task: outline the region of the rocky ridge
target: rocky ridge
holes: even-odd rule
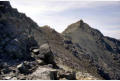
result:
[[[80,52],[84,50],[85,50],[84,52],[84,56],[89,56],[89,58],[92,62],[93,66],[94,64],[96,68],[97,66],[98,71],[100,71],[101,76],[102,76],[107,79],[119,79],[119,77],[120,69],[119,71],[120,64],[118,59],[120,58],[120,41],[109,37],[106,37],[99,31],[90,27],[89,25],[85,23],[81,20],[79,21],[68,26],[68,27],[63,33],[63,34],[65,37],[65,38],[69,39],[75,44],[77,44],[76,48],[78,48],[77,53],[76,52],[77,58],[79,58],[80,60],[81,55],[82,54],[78,52]]]
[[[7,80],[36,80],[40,79],[47,80],[51,79],[54,80],[62,80],[66,79],[71,80],[79,80],[112,79],[119,79],[119,61],[120,45],[120,41],[108,37],[104,37],[99,31],[90,27],[81,20],[71,25],[61,34],[52,29],[48,26],[40,27],[31,19],[24,14],[17,11],[17,9],[12,8],[9,2],[7,1],[0,1],[0,79]],[[96,48],[101,50],[94,51]],[[112,62],[113,66],[109,66]],[[106,52],[100,52],[104,50]],[[98,46],[99,47],[94,47],[94,46]],[[82,35],[77,35],[80,34]]]

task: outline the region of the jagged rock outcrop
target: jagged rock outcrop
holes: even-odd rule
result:
[[[28,80],[33,79],[31,80],[38,79],[58,79],[56,80],[63,79],[95,79],[119,79],[119,64],[120,42],[117,40],[112,38],[106,37],[105,37],[97,30],[93,29],[86,24],[82,21],[80,21],[71,25],[65,30],[63,34],[61,34],[52,29],[48,26],[39,27],[35,22],[24,14],[17,11],[17,9],[12,8],[9,2],[7,1],[0,1],[0,79],[9,80],[22,80],[26,79]],[[113,66],[110,65],[113,64]]]

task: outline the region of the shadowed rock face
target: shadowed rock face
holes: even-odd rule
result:
[[[71,25],[61,34],[52,29],[48,26],[39,27],[36,23],[24,14],[17,11],[17,9],[12,8],[9,2],[7,1],[0,1],[0,79],[12,79],[10,80],[17,79],[118,79],[120,78],[119,73],[119,64],[120,42],[117,40],[112,38],[106,37],[105,37],[97,30],[92,28],[81,20]],[[41,69],[45,69],[42,73]],[[41,75],[41,77],[37,75],[37,74]]]
[[[63,33],[63,35],[67,38],[71,39],[72,42],[76,44],[78,44],[79,48],[78,46],[77,48],[85,49],[85,51],[84,55],[88,55],[93,61],[94,65],[96,65],[96,66],[100,72],[100,75],[104,77],[106,79],[120,79],[120,68],[119,70],[120,64],[118,59],[120,58],[120,41],[112,38],[103,36],[98,30],[92,28],[87,24],[85,23],[81,20],[79,21],[68,26],[68,27]],[[82,55],[79,53],[76,55],[79,57]],[[79,49],[78,52],[80,51]]]

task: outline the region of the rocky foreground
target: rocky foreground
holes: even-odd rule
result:
[[[52,29],[48,26],[40,27],[37,24],[24,14],[17,11],[17,9],[11,7],[10,3],[7,1],[0,1],[0,79],[3,80],[87,80],[108,79],[120,79],[120,59],[119,61],[120,55],[120,41],[113,38],[107,37],[106,37],[97,30],[92,28],[81,20],[68,26],[68,28],[61,34]]]

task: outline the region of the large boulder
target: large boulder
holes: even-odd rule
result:
[[[51,50],[50,51],[50,46],[46,43],[40,46],[40,53],[46,54],[50,52]]]
[[[50,45],[46,43],[40,46],[40,54],[37,56],[42,59],[43,59],[45,63],[50,64],[54,65],[53,66],[53,68],[58,68],[57,64],[56,63],[54,58],[54,54],[52,50],[51,49]]]
[[[57,70],[55,69],[44,67],[39,67],[36,71],[31,74],[31,78],[29,79],[36,80],[54,80],[58,78],[56,78],[57,74]]]
[[[45,56],[49,56],[51,52],[51,51],[48,44],[46,43],[42,45],[41,45],[39,50],[35,49],[31,50],[35,52],[34,53],[36,52],[40,52],[37,57],[40,59],[45,59]]]
[[[44,61],[47,63],[53,63],[53,58],[54,60],[53,54],[51,50],[49,45],[45,43],[46,44],[41,45],[40,48],[40,52],[39,57],[42,57]],[[45,58],[43,58],[43,57],[44,57]]]

